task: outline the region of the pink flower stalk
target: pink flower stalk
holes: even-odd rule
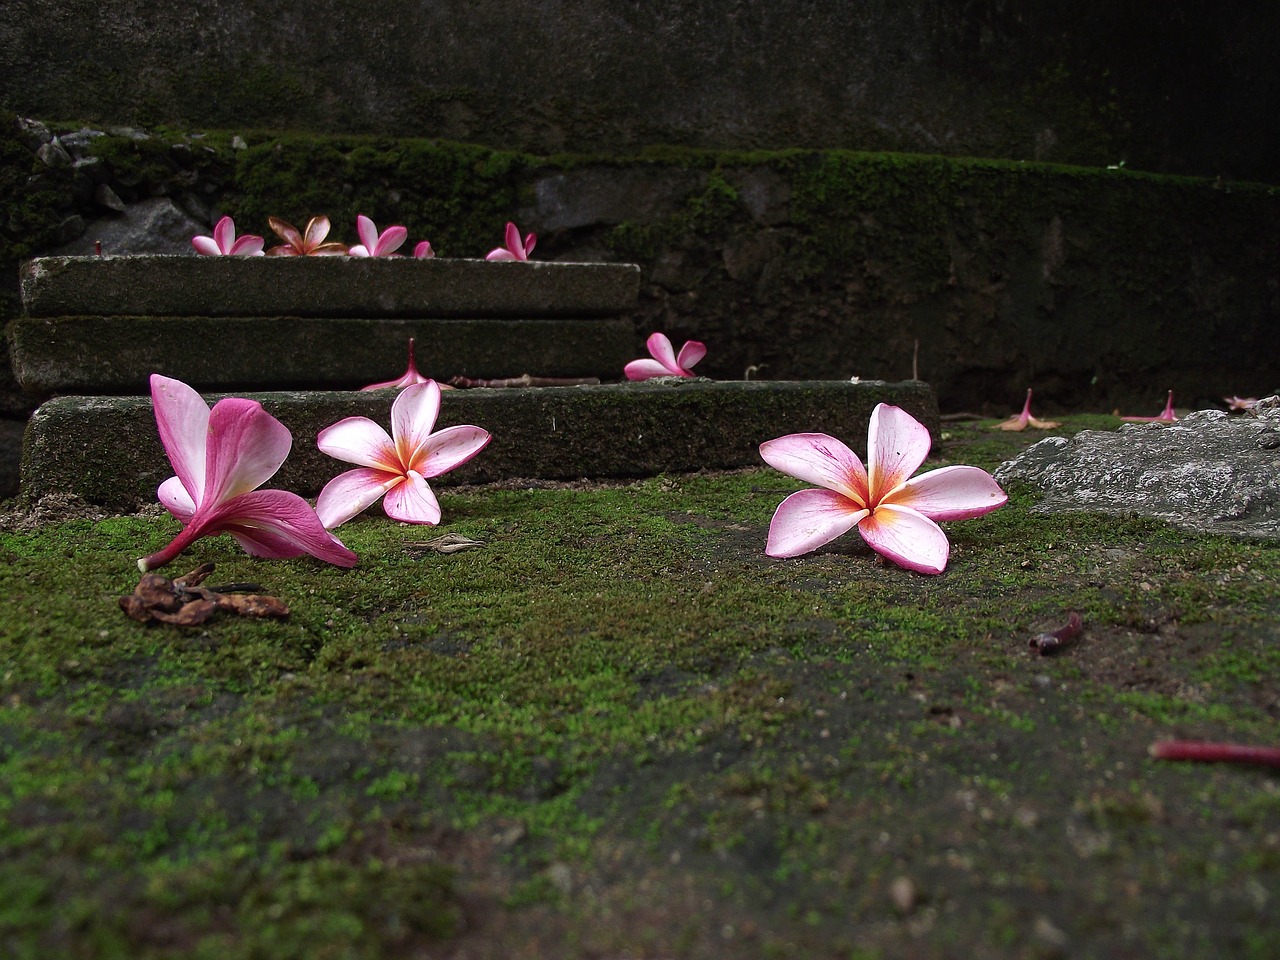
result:
[[[275,217],[267,218],[271,229],[285,242],[266,251],[268,256],[334,256],[347,254],[348,249],[344,243],[324,242],[330,230],[330,220],[325,216],[318,216],[310,219],[306,227],[305,234],[301,233],[292,224]]]
[[[1022,412],[998,424],[996,428],[1005,431],[1023,431],[1029,426],[1035,429],[1053,429],[1061,426],[1060,422],[1039,420],[1030,414],[1030,405],[1032,397],[1032,390],[1028,388]]]
[[[427,258],[435,258],[435,253],[429,241],[424,240],[419,242],[414,249],[413,256],[420,259]]]
[[[362,391],[370,391],[388,388],[403,388],[416,384],[428,382],[429,378],[421,374],[416,367],[415,356],[415,338],[409,338],[408,351],[408,366],[404,374],[396,380],[375,383],[361,388]]]
[[[1149,747],[1149,754],[1157,759],[1185,761],[1218,762],[1259,765],[1280,768],[1280,747],[1272,747],[1212,742],[1174,740],[1157,742]]]
[[[192,245],[198,254],[208,255],[262,256],[263,252],[264,239],[255,235],[246,235],[236,238],[234,222],[230,216],[223,216],[216,225],[211,236],[197,236],[192,238]]]
[[[1173,400],[1173,391],[1169,390],[1167,401],[1164,411],[1159,415],[1152,417],[1124,416],[1121,419],[1128,422],[1157,422],[1170,423],[1174,422],[1178,419],[1174,413]]]
[[[357,215],[357,230],[361,243],[350,247],[347,253],[353,257],[369,257],[373,258],[399,256],[395,252],[404,242],[407,237],[407,229],[403,226],[391,226],[380,234],[372,220],[363,215]]]
[[[160,551],[137,562],[143,573],[168,563],[198,538],[228,532],[251,555],[272,558],[296,557],[305,553],[339,566],[354,567],[358,557],[323,527],[314,510],[301,497],[285,491],[256,489],[276,473],[291,449],[292,437],[287,428],[264,410],[258,402],[240,398],[225,398],[210,409],[195,390],[178,380],[151,375],[151,394],[161,440],[176,474],[158,487],[158,499],[185,526],[178,536]]]
[[[856,526],[864,540],[879,554],[908,569],[926,574],[941,574],[949,558],[949,542],[936,521],[967,519],[990,513],[1008,501],[1005,493],[988,473],[973,466],[948,466],[908,479],[927,457],[931,444],[927,429],[902,409],[881,403],[872,410],[868,431],[868,468],[843,442],[822,433],[793,434],[763,443],[759,453],[769,465],[795,478],[818,484],[822,489],[804,489],[787,497],[779,506],[770,524],[766,552],[770,557],[794,557],[817,549]]]
[[[667,336],[659,332],[654,332],[645,342],[652,359],[647,358],[635,360],[625,365],[624,372],[627,378],[634,381],[664,376],[691,377],[698,376],[690,369],[706,355],[706,348],[703,343],[696,341],[687,341],[682,347],[678,356],[674,352],[673,346]]]
[[[389,517],[402,522],[435,525],[441,518],[440,506],[427,480],[460,466],[478,454],[492,438],[488,432],[473,425],[459,425],[432,433],[439,410],[441,394],[439,385],[431,381],[406,387],[396,398],[391,409],[392,435],[366,417],[350,417],[322,430],[316,440],[321,451],[345,462],[357,464],[358,468],[337,476],[327,484],[320,494],[315,510],[326,527],[332,529],[351,519],[385,495],[384,509]]]
[[[505,239],[505,246],[493,249],[487,254],[485,259],[491,261],[527,261],[536,244],[536,234],[530,233],[522,240],[520,232],[514,223],[508,222],[506,226]]]

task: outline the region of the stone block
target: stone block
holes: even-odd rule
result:
[[[86,317],[21,317],[12,322],[9,335],[12,364],[20,386],[33,395],[147,393],[149,374],[160,373],[208,390],[349,389],[396,378],[406,369],[408,338],[415,337],[419,371],[442,382],[454,376],[493,378],[522,376],[622,378],[624,365],[644,352],[630,320],[617,317],[594,319],[519,318],[419,319],[380,318],[90,316]]]
[[[633,264],[536,261],[506,262],[444,258],[256,257],[208,257],[188,256],[45,257],[23,263],[20,276],[23,305],[28,316],[156,316],[253,317],[270,316],[415,318],[536,317],[592,317],[616,315],[635,307],[640,283],[640,268]]]
[[[856,450],[865,449],[868,416],[876,403],[889,402],[906,409],[938,437],[939,423],[936,397],[925,382],[841,381],[796,382],[683,380],[556,388],[458,390],[445,392],[438,427],[470,422],[492,431],[494,439],[478,458],[432,483],[472,483],[524,478],[570,479],[636,476],[759,465],[758,445],[765,440],[792,432],[819,431],[838,436]],[[127,511],[155,501],[155,490],[172,472],[158,438],[151,402],[148,397],[61,397],[43,404],[30,420],[24,441],[21,497],[29,503],[52,494],[74,495],[112,510]],[[348,416],[363,415],[387,426],[393,391],[369,392],[285,392],[250,394],[293,431],[294,447],[289,459],[268,485],[313,497],[329,479],[349,466],[320,453],[313,439],[322,428]]]

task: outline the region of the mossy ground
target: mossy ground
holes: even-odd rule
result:
[[[200,628],[145,627],[124,618],[114,602],[137,582],[133,560],[163,544],[176,529],[169,518],[70,519],[0,538],[0,948],[12,958],[679,957],[1271,957],[1280,951],[1272,901],[1280,884],[1280,780],[1264,770],[1154,762],[1146,746],[1169,736],[1275,742],[1280,552],[1274,545],[1192,535],[1146,520],[1034,514],[1027,489],[990,517],[948,525],[954,555],[944,576],[924,578],[882,563],[853,535],[809,557],[777,562],[762,555],[768,518],[795,481],[766,469],[608,484],[442,490],[445,530],[485,541],[478,549],[443,556],[412,547],[438,532],[395,525],[375,511],[340,530],[362,563],[350,572],[308,561],[255,562],[225,538],[203,541],[172,572],[215,561],[215,582],[254,581],[292,606],[287,622],[217,619]],[[995,433],[980,423],[949,425],[944,460],[993,467],[1039,436]],[[1056,658],[1030,652],[1028,637],[1061,624],[1070,609],[1083,614],[1083,636]],[[1066,430],[1115,426],[1114,419],[1075,417]]]

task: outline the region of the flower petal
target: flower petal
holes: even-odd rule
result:
[[[181,381],[154,374],[150,378],[151,395],[161,442],[178,478],[195,504],[202,501],[205,488],[206,462],[210,414],[209,407],[195,390]]]
[[[387,492],[383,506],[387,515],[393,519],[409,523],[436,525],[441,517],[441,511],[437,500],[425,478],[415,471],[407,473],[406,482],[399,484]]]
[[[1007,496],[991,475],[977,467],[956,465],[937,469],[915,477],[893,491],[881,503],[907,507],[935,521],[968,519],[989,513],[1007,502]]]
[[[211,519],[214,525],[210,529],[229,532],[252,555],[271,558],[285,558],[308,554],[338,566],[351,567],[357,562],[357,557],[323,526],[315,511],[299,495],[279,490],[256,490],[234,498],[223,504]]]
[[[347,251],[346,254],[352,257],[370,257],[371,255],[367,247],[361,244],[351,246]]]
[[[438,476],[465,463],[477,455],[491,441],[491,433],[477,426],[471,425],[456,425],[432,434],[418,456],[409,466],[426,478]]]
[[[505,248],[500,247],[492,249],[487,255],[485,259],[489,261],[514,261],[518,259],[515,255]]]
[[[329,529],[336,528],[365,510],[391,489],[404,481],[403,474],[367,468],[358,468],[336,476],[322,489],[315,508],[323,526]]]
[[[434,258],[435,254],[429,241],[424,240],[416,244],[413,254],[414,258]]]
[[[765,551],[767,555],[781,558],[792,557],[812,551],[838,537],[859,523],[869,513],[853,501],[833,491],[817,489],[805,489],[790,495],[779,505],[771,521]]]
[[[307,224],[304,242],[309,252],[311,248],[317,247],[322,244],[330,231],[331,225],[328,217],[322,215],[311,218]]]
[[[245,494],[263,484],[275,474],[286,458],[292,446],[292,434],[280,421],[265,411],[257,401],[240,398],[226,398],[216,403],[209,415],[206,461],[205,494],[200,503],[203,508]]]
[[[860,508],[868,506],[865,469],[860,459],[842,441],[821,433],[804,433],[789,435],[764,442],[760,447],[761,457],[771,466],[792,477],[816,484],[850,499]]]
[[[217,243],[213,238],[206,236],[194,236],[191,241],[194,248],[198,254],[212,256],[221,255],[222,252]]]
[[[858,524],[859,532],[867,543],[878,553],[907,569],[926,574],[939,574],[945,569],[949,554],[949,544],[944,533],[933,520],[909,508],[890,504],[877,507],[873,513],[864,517]]]
[[[264,241],[262,237],[254,235],[245,235],[235,240],[228,252],[232,256],[262,256]]]
[[[375,254],[379,237],[376,226],[371,219],[363,215],[357,215],[357,233],[362,245],[371,257]]]
[[[198,508],[178,476],[174,476],[162,483],[157,491],[157,497],[164,507],[184,525],[190,522]]]
[[[628,362],[624,368],[624,373],[629,380],[636,381],[651,379],[655,377],[672,376],[672,372],[656,360],[647,358]]]
[[[407,387],[396,396],[391,409],[391,432],[398,460],[403,470],[419,469],[418,460],[427,446],[439,412],[441,392],[438,384],[431,380]]]
[[[505,229],[505,247],[515,258],[520,259],[520,254],[524,252],[521,237],[518,229],[514,222],[507,222]]]
[[[931,439],[927,429],[908,413],[898,407],[880,403],[873,409],[868,428],[868,484],[870,503],[874,504],[908,479],[925,460],[931,447]]]
[[[221,254],[229,254],[235,239],[235,227],[231,216],[223,216],[214,227],[213,238]]]
[[[371,248],[374,256],[384,257],[389,255],[400,247],[405,241],[407,237],[407,228],[403,226],[391,226],[381,233],[375,248]]]
[[[391,438],[383,428],[370,419],[363,417],[349,417],[322,430],[317,437],[317,446],[324,453],[339,460],[398,474],[402,473],[403,469]]]
[[[678,364],[677,364],[673,347],[667,336],[660,332],[655,332],[649,336],[646,342],[646,346],[651,356],[666,369],[667,375],[677,375],[681,372]]]
[[[525,236],[523,247],[523,252],[524,256],[519,259],[527,260],[535,247],[537,238],[535,233],[530,233]]]
[[[705,346],[702,342],[694,341],[687,341],[682,347],[676,359],[677,366],[687,372],[705,356],[707,351]]]
[[[301,253],[304,241],[302,236],[295,226],[274,216],[268,216],[268,223],[271,230],[287,244],[294,249],[294,253]],[[310,225],[308,225],[308,233],[310,230]]]

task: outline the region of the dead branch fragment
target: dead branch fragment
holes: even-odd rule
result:
[[[196,626],[204,623],[219,610],[242,616],[269,617],[286,617],[289,613],[287,605],[277,598],[254,593],[230,592],[233,587],[258,587],[252,584],[234,584],[215,590],[198,586],[214,569],[214,564],[207,563],[186,574],[172,580],[153,573],[143,574],[132,594],[118,598],[119,605],[126,615],[139,622],[146,623],[154,621],[183,626]]]

